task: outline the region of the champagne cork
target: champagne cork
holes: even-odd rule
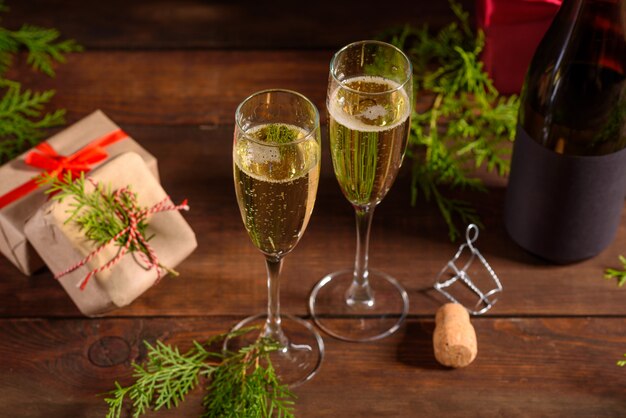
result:
[[[469,365],[475,358],[477,354],[477,341],[475,331],[470,322],[470,318],[468,312],[462,305],[455,303],[447,303],[438,310],[436,316],[436,327],[433,336],[434,353],[438,362],[445,366],[457,368]]]

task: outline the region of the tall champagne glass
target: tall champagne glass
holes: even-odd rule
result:
[[[266,90],[254,94],[243,101],[236,110],[233,156],[234,181],[237,199],[244,224],[252,242],[266,258],[268,298],[267,314],[248,318],[236,325],[235,329],[256,324],[260,327],[261,336],[278,342],[281,348],[270,357],[282,383],[296,385],[310,379],[318,369],[322,359],[324,348],[322,339],[309,323],[295,317],[281,315],[279,299],[279,281],[283,257],[295,247],[307,226],[313,209],[319,180],[321,151],[319,117],[316,107],[304,96],[288,90]],[[247,334],[227,341],[226,348],[233,350],[250,343],[259,336]]]
[[[412,109],[412,66],[405,54],[394,46],[379,41],[361,41],[349,45],[338,51],[331,60],[327,97],[330,145],[334,171],[342,192],[356,210],[357,243],[354,269],[340,271],[329,274],[316,284],[309,299],[310,312],[316,323],[329,334],[348,341],[369,341],[385,337],[398,329],[408,312],[408,295],[397,280],[387,274],[368,269],[368,246],[371,222],[374,210],[388,192],[398,173],[406,150]]]

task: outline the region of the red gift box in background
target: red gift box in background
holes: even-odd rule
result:
[[[561,4],[561,0],[477,0],[476,14],[478,27],[485,32],[485,45],[482,57],[486,69],[492,78],[495,86],[502,93],[519,93],[523,83],[526,71],[535,50],[552,21]]]

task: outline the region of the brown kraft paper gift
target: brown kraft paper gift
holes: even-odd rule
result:
[[[157,159],[120,130],[119,126],[114,123],[101,111],[97,111],[45,141],[57,153],[61,156],[70,156],[83,149],[90,144],[117,131],[121,133],[120,140],[102,148],[109,157],[92,165],[92,169],[112,158],[124,152],[134,152],[140,155],[146,163],[154,177],[158,179]],[[43,262],[26,240],[24,233],[24,222],[40,207],[47,201],[43,189],[37,189],[9,202],[0,203],[0,251],[23,273],[29,275],[44,266]],[[15,190],[43,172],[42,168],[33,167],[25,163],[27,155],[34,150],[30,150],[19,157],[5,164],[0,167],[0,202]]]
[[[116,256],[121,247],[114,242],[104,247],[95,257],[79,268],[59,278],[61,284],[83,314],[91,317],[129,304],[154,284],[159,276],[155,268],[147,268],[137,254],[127,253],[115,264],[93,275],[81,291],[78,286],[90,272],[104,265]],[[65,271],[83,260],[100,245],[89,240],[74,222],[65,223],[69,215],[67,211],[73,199],[69,197],[61,201],[50,201],[40,208],[26,224],[25,230],[28,239],[55,275]],[[87,175],[103,187],[115,190],[129,186],[137,196],[138,207],[151,207],[167,197],[166,193],[151,173],[139,155],[132,153],[124,153]],[[148,242],[158,257],[159,264],[173,269],[194,251],[197,245],[195,234],[179,212],[172,210],[149,215],[146,237],[151,237]],[[87,180],[85,184],[86,192],[94,191],[94,186]],[[167,274],[162,270],[161,276]]]

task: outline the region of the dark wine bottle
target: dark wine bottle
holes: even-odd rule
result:
[[[620,222],[626,191],[626,0],[565,0],[537,49],[527,73],[522,94],[505,208],[505,224],[510,236],[525,249],[545,259],[558,263],[568,263],[592,257],[604,249],[613,239]]]

